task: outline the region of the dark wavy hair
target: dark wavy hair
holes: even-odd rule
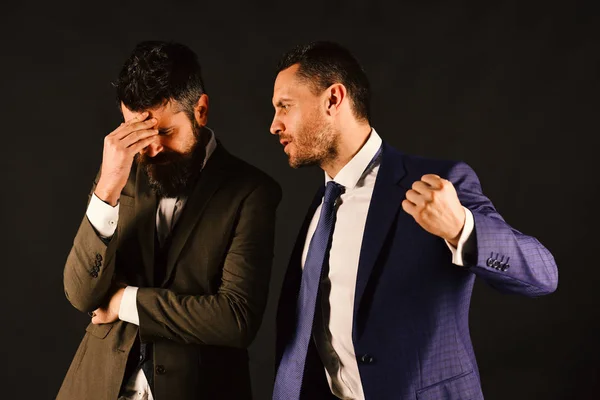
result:
[[[341,83],[346,87],[352,104],[352,108],[357,119],[370,121],[370,85],[365,72],[355,57],[345,48],[336,42],[318,41],[297,46],[283,55],[278,64],[277,74],[295,64],[299,64],[297,75],[311,84],[314,93],[318,94],[335,83]]]
[[[192,121],[194,120],[194,107],[201,95],[205,93],[205,89],[201,74],[201,68],[195,53],[185,45],[173,42],[155,41],[145,41],[136,45],[129,57],[125,62],[115,83],[118,108],[123,103],[129,110],[139,112],[166,104],[169,100],[175,100]]]

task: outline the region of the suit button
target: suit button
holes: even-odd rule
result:
[[[95,266],[98,267],[100,267],[102,263],[101,262],[100,260],[96,260],[95,262]]]
[[[98,261],[98,262],[102,261],[102,257],[101,254],[97,253],[96,256],[96,261]]]
[[[370,355],[369,354],[365,354],[360,357],[360,361],[365,364],[370,364],[374,362],[374,358]]]
[[[166,372],[166,370],[164,366],[162,365],[157,365],[155,369],[156,374],[161,375],[165,374]]]
[[[98,276],[98,272],[95,270],[93,270],[90,274],[93,278],[97,278]]]
[[[487,259],[487,265],[488,267],[492,267],[494,263],[494,261],[491,257]]]
[[[507,270],[510,266],[508,263],[506,264],[504,264],[503,271]]]
[[[501,265],[501,263],[497,260],[495,260],[493,264],[493,268],[498,269],[499,269],[499,268]]]

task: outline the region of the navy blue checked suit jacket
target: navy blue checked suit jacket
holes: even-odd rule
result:
[[[539,241],[516,230],[506,223],[482,191],[477,175],[466,163],[436,160],[406,155],[384,143],[381,164],[368,212],[359,263],[354,304],[353,341],[366,400],[478,400],[483,398],[477,365],[469,333],[468,316],[471,294],[475,278],[480,277],[499,291],[534,297],[553,292],[557,288],[558,274],[553,256]],[[453,182],[462,205],[473,213],[475,228],[468,243],[465,267],[455,266],[444,240],[425,231],[401,207],[406,191],[424,175],[432,173]],[[301,279],[301,255],[310,221],[322,198],[322,190],[315,197],[299,234],[282,287],[277,316],[277,343],[276,360],[278,364],[285,346],[295,328],[296,301]],[[305,380],[316,373],[325,376],[322,364],[307,361]]]

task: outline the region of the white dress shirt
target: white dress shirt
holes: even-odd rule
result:
[[[87,218],[102,238],[109,239],[113,235],[117,227],[118,221],[119,203],[114,208],[100,199],[93,193],[86,212]],[[161,198],[158,204],[156,218],[156,227],[158,240],[162,244],[175,225],[186,203],[187,198]],[[119,398],[119,400],[153,400],[147,380],[141,367],[132,376],[124,390],[128,394]],[[139,318],[136,301],[138,288],[133,286],[127,286],[124,291],[119,311],[119,319],[139,326]],[[204,166],[216,148],[217,144],[214,132],[207,128],[211,135],[206,147],[206,155],[202,167]]]
[[[333,394],[342,399],[364,400],[364,395],[352,339],[353,310],[359,258],[368,210],[381,161],[381,152],[375,160],[374,158],[382,143],[381,139],[373,128],[370,136],[358,153],[343,167],[334,179],[325,174],[325,183],[332,180],[344,186],[345,190],[339,199],[335,224],[329,256],[329,269],[328,276],[324,277],[321,284],[322,300],[316,311],[314,335],[316,346],[324,365],[328,382]],[[466,220],[457,248],[446,242],[452,254],[452,263],[463,266],[462,257],[463,246],[473,230],[473,217],[470,211],[465,208]],[[315,212],[308,230],[302,257],[302,267],[304,267],[310,242],[318,224],[321,205]]]

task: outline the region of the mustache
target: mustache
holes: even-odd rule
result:
[[[162,151],[162,152],[153,157],[151,157],[144,153],[139,155],[139,163],[147,165],[162,165],[180,161],[187,158],[188,154],[180,154],[176,152],[172,151]]]

